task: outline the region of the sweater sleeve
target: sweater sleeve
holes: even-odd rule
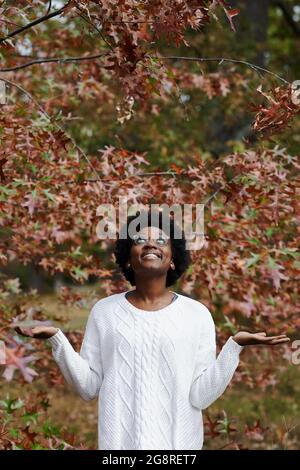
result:
[[[203,340],[198,348],[196,359],[196,365],[190,390],[189,398],[192,405],[202,410],[208,407],[222,395],[230,382],[239,363],[239,354],[245,348],[234,341],[232,335],[227,341],[216,359],[216,339],[215,326],[210,312],[207,310],[208,313],[206,335],[203,335]]]
[[[86,401],[94,399],[98,395],[103,379],[103,370],[101,358],[99,331],[96,324],[95,317],[95,311],[93,307],[90,313],[87,323],[84,336],[79,353],[76,352],[63,332],[59,328],[58,332],[46,340],[52,345],[52,354],[54,359],[58,365],[65,379],[72,389],[80,395]]]

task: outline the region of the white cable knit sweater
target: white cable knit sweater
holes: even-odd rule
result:
[[[144,311],[133,306],[126,298],[125,292],[109,296],[96,302],[89,315],[80,353],[75,352],[68,340],[61,330],[47,340],[52,346],[52,354],[67,382],[85,401],[99,397],[98,408],[99,415],[98,434],[98,450],[150,450],[178,449],[201,450],[203,443],[203,426],[201,410],[206,408],[211,404],[223,393],[230,381],[239,363],[239,355],[243,348],[230,337],[216,359],[215,326],[210,312],[202,303],[178,294],[177,299],[166,307],[156,311]]]

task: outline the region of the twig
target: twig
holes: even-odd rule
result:
[[[99,30],[97,26],[88,19],[83,14],[79,14],[80,17],[82,18],[90,25],[96,30],[103,40],[109,47],[113,52],[114,50],[114,48],[113,47],[105,37],[102,32],[103,31]],[[77,10],[78,8],[81,12],[82,11],[78,6],[77,4]]]
[[[108,53],[106,52],[103,53],[90,56],[73,57],[61,58],[42,58],[31,61],[24,64],[12,67],[4,68],[0,69],[0,72],[8,72],[25,68],[35,64],[49,63],[53,62],[57,62],[62,64],[67,63],[78,62],[76,61],[93,60],[104,56]]]
[[[68,2],[62,7],[60,9],[53,12],[45,15],[41,17],[14,31],[13,31],[2,38],[0,38],[0,44],[4,42],[8,39],[17,35],[29,29],[38,24],[56,16],[60,15],[68,5],[70,1],[66,1]]]
[[[48,4],[47,14],[49,14],[52,6],[52,0],[49,0],[49,6]]]
[[[244,60],[232,59],[228,58],[216,57],[206,58],[196,57],[174,56],[158,56],[146,55],[146,57],[157,59],[168,60],[182,60],[193,61],[206,62],[210,61],[215,62],[219,62],[220,65],[224,62],[227,62],[245,65],[251,68],[257,72],[262,71],[275,77],[286,84],[291,85],[291,83],[282,77],[275,73],[267,69]]]
[[[96,171],[93,166],[88,157],[71,136],[67,134],[67,133],[64,128],[54,121],[52,117],[48,114],[34,97],[26,90],[21,86],[7,79],[5,79],[1,77],[1,80],[12,86],[13,86],[26,95],[38,108],[43,115],[62,132],[68,137],[78,151],[80,155],[82,155],[85,159],[95,175],[97,179],[94,181],[101,181],[101,179]]]
[[[279,75],[271,71],[260,66],[254,64],[247,61],[235,59],[216,57],[208,58],[180,56],[159,56],[145,55],[145,57],[156,59],[168,60],[170,59],[191,61],[206,62],[212,61],[213,62],[219,62],[219,66],[224,62],[246,65],[258,73],[262,71],[274,77],[288,85],[291,85],[291,83]],[[99,55],[83,57],[69,57],[64,59],[62,58],[38,58],[34,61],[24,64],[10,68],[6,68],[0,69],[1,73],[2,72],[12,71],[17,69],[26,67],[34,64],[50,62],[58,62],[62,63],[67,62],[87,60],[91,60],[100,57],[107,53],[104,53]],[[112,47],[103,36],[101,32],[97,27],[98,32],[111,49],[113,49]]]

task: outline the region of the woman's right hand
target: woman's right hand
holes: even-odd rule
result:
[[[17,333],[23,336],[36,338],[41,339],[47,339],[51,337],[56,334],[59,330],[60,329],[50,326],[35,326],[37,327],[30,328],[26,328],[16,327],[14,328]]]

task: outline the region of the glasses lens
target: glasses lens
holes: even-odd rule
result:
[[[163,246],[165,246],[167,243],[168,242],[167,239],[163,238],[158,238],[156,241],[157,244]]]
[[[137,237],[133,237],[133,242],[137,245],[141,245],[146,243],[146,239],[142,237],[136,236]]]
[[[137,235],[132,238],[134,244],[137,245],[143,245],[147,243],[149,239],[144,238],[146,237],[137,236]],[[161,237],[160,238],[153,240],[157,245],[163,246],[167,245],[169,239]]]

